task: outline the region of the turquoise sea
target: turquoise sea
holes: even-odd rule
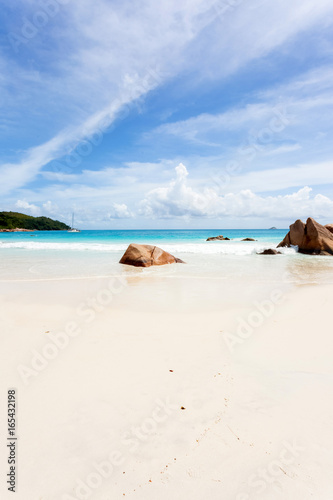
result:
[[[98,247],[98,245],[108,245],[109,250],[115,249],[114,245],[124,245],[134,242],[152,244],[196,244],[205,243],[206,239],[211,236],[222,235],[230,238],[236,242],[244,238],[250,237],[256,239],[261,242],[271,242],[278,243],[284,237],[288,230],[286,229],[273,230],[255,229],[229,229],[211,230],[207,229],[203,230],[185,230],[83,230],[78,233],[69,233],[66,231],[44,231],[8,233],[0,233],[0,248],[50,249],[61,249],[60,243],[63,249],[72,250],[103,250],[103,247]]]
[[[274,248],[284,237],[288,229],[269,230],[259,229],[252,229],[185,230],[83,230],[78,233],[69,233],[65,231],[45,231],[9,233],[0,233],[0,280],[28,280],[74,278],[115,275],[121,273],[149,276],[162,275],[172,277],[185,276],[240,280],[247,278],[265,281],[279,280],[281,276],[289,276],[291,281],[311,283],[320,281],[333,282],[333,259],[329,257],[316,257],[297,254],[295,249],[284,249],[282,256],[260,256],[256,254],[266,248]],[[157,268],[139,269],[120,265],[119,261],[128,244],[133,242],[150,244],[159,246],[185,261],[187,265],[164,266]],[[232,240],[207,242],[206,238],[220,234]],[[256,242],[245,242],[240,240],[250,237]]]

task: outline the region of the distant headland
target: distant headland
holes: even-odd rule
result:
[[[54,220],[43,216],[39,217],[35,217],[15,212],[0,212],[0,232],[10,232],[33,231],[38,230],[42,231],[53,230],[68,230],[71,228],[69,226],[57,220]]]

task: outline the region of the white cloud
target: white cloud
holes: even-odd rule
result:
[[[113,218],[117,219],[121,219],[130,218],[134,216],[128,208],[127,205],[123,203],[121,204],[114,203],[113,207],[113,211],[109,214],[109,218],[113,219]]]
[[[275,120],[279,117],[285,118],[282,124],[286,125],[290,120],[285,110],[281,110],[267,103],[259,103],[255,104],[249,104],[242,108],[232,109],[220,114],[210,114],[206,113],[181,121],[162,125],[155,129],[154,133],[161,134],[168,134],[183,138],[190,141],[195,141],[202,142],[202,136],[212,132],[241,130],[245,128],[247,129],[251,126],[263,124],[265,120]]]
[[[187,72],[193,66],[197,79],[213,74],[221,78],[243,66],[251,60],[267,53],[318,21],[327,19],[333,8],[331,1],[323,0],[314,6],[313,0],[263,2],[259,0],[251,2],[230,2],[227,16],[221,16],[221,3],[214,0],[192,0],[188,2],[173,0],[141,0],[137,2],[110,2],[106,0],[87,0],[83,2],[68,2],[54,19],[55,29],[44,31],[50,38],[50,44],[41,44],[39,33],[28,43],[32,70],[16,61],[4,60],[0,67],[6,68],[1,86],[6,89],[6,98],[3,102],[4,115],[16,117],[17,123],[28,116],[27,124],[37,122],[40,129],[45,124],[51,132],[39,146],[33,145],[15,161],[7,162],[0,166],[0,174],[2,179],[1,192],[5,193],[32,180],[45,164],[69,152],[84,138],[113,122],[121,109],[149,92],[172,76]],[[28,20],[41,7],[38,1],[21,1],[21,6]],[[21,30],[22,20],[18,15],[16,30]],[[209,120],[202,118],[202,126],[210,126]],[[41,71],[36,62],[41,59],[44,64]],[[50,115],[56,124],[50,129]],[[193,132],[187,129],[188,138],[193,138]],[[60,108],[64,111],[60,114],[56,112]]]
[[[333,71],[330,67],[324,67],[304,74],[286,83],[271,88],[258,94],[254,94],[249,98],[254,102],[241,106],[237,105],[220,114],[204,113],[180,121],[164,124],[147,134],[147,138],[151,139],[155,135],[171,135],[183,140],[196,143],[224,147],[225,138],[231,134],[237,141],[251,139],[263,144],[265,140],[274,143],[285,129],[291,134],[295,135],[295,127],[303,138],[307,138],[309,133],[313,136],[313,129],[318,126],[318,119],[320,118],[320,126],[323,127],[323,122],[330,124],[330,115],[327,110],[333,111],[333,100],[331,86]]]
[[[198,217],[217,218],[225,216],[245,218],[243,217],[273,217],[277,219],[299,218],[311,215],[315,217],[326,217],[333,209],[333,201],[327,197],[319,194],[311,198],[311,188],[306,186],[292,194],[275,196],[260,196],[248,189],[239,192],[220,195],[213,188],[206,188],[201,191],[194,190],[187,182],[188,173],[185,165],[181,164],[175,169],[176,177],[168,185],[151,190],[141,203],[140,212],[144,216],[157,218]]]
[[[28,215],[33,215],[35,216],[40,214],[40,208],[37,206],[33,204],[31,204],[24,200],[19,200],[16,202],[16,206],[18,209],[22,209],[26,212],[28,212]]]
[[[232,191],[236,191],[244,189],[250,189],[259,192],[265,192],[274,191],[307,185],[322,185],[333,184],[333,178],[332,174],[333,168],[333,160],[328,162],[308,163],[301,163],[299,165],[281,168],[273,168],[248,172],[245,168],[243,172],[241,168],[234,174],[222,169],[213,176],[211,178],[217,187],[219,192]]]
[[[133,218],[135,216],[125,203],[113,203],[111,209],[107,208],[107,204],[105,200],[103,200],[104,204],[97,208],[93,207],[90,211],[88,207],[81,207],[77,209],[76,204],[74,203],[61,212],[58,205],[50,201],[50,200],[40,206],[29,203],[24,200],[18,200],[15,205],[16,208],[22,210],[29,215],[40,216],[38,215],[50,216],[61,219],[67,222],[70,218],[70,215],[75,208],[78,221],[82,223],[85,222],[90,222],[94,221],[98,223],[101,221],[117,220]]]
[[[48,201],[42,205],[44,211],[48,213],[49,214],[54,214],[58,213],[59,209],[58,205],[54,203],[49,200],[50,201]]]
[[[52,71],[40,73],[32,80],[30,72],[10,62],[12,71],[6,71],[5,87],[10,88],[13,82],[15,95],[24,95],[24,101],[15,109],[14,91],[11,104],[17,114],[21,113],[34,102],[34,113],[40,114],[49,125],[49,113],[56,115],[59,106],[65,109],[62,120],[66,120],[59,132],[40,145],[29,148],[19,161],[0,165],[0,173],[3,180],[0,192],[5,193],[17,187],[22,186],[35,177],[42,167],[51,161],[68,153],[81,141],[96,131],[102,131],[116,119],[120,111],[162,83],[179,68],[182,51],[185,45],[200,32],[204,25],[200,14],[209,8],[214,1],[192,0],[190,4],[169,0],[162,0],[157,4],[151,0],[146,0],[128,5],[119,3],[111,5],[107,0],[90,1],[70,3],[63,8],[67,22],[61,25],[63,19],[59,16],[54,19],[60,23],[58,29],[66,42],[63,46],[59,43],[59,36],[51,46],[62,47],[62,53],[57,52],[48,60]],[[28,20],[40,6],[35,2],[24,5]],[[28,43],[33,55],[36,50],[36,59],[39,55],[38,34]],[[21,29],[22,21],[18,21],[17,31]],[[69,108],[73,113],[68,117]]]
[[[265,56],[272,50],[283,45],[288,41],[292,41],[300,33],[314,25],[321,23],[327,26],[332,22],[329,16],[333,9],[332,1],[328,0],[322,0],[316,3],[311,0],[294,0],[290,3],[286,0],[276,0],[272,2],[260,0],[244,1],[246,0],[232,1],[218,0],[215,4],[215,11],[220,8],[222,12],[226,7],[230,7],[206,33],[204,40],[200,39],[198,43],[189,47],[188,59],[195,65],[200,57],[201,69],[202,73],[213,79],[219,77],[229,75],[250,61]]]
[[[106,109],[93,115],[77,127],[69,128],[61,132],[51,140],[39,146],[31,148],[26,154],[24,159],[20,163],[14,164],[5,164],[0,166],[0,173],[3,179],[0,188],[0,192],[4,193],[9,191],[16,187],[23,185],[36,176],[40,169],[45,165],[57,158],[63,156],[65,152],[71,151],[79,142],[97,131],[102,134],[117,116],[117,112],[126,104],[130,103],[133,97],[132,92],[131,95],[115,101]],[[139,93],[135,95],[139,98]]]

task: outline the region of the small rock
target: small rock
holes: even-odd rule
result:
[[[262,252],[259,252],[256,254],[261,255],[274,255],[281,254],[283,253],[274,249],[266,249]]]
[[[224,241],[230,241],[230,238],[226,237],[223,237],[223,235],[218,235],[220,236],[210,237],[205,240],[208,241],[217,241],[215,240]]]

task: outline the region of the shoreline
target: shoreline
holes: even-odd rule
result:
[[[33,232],[38,230],[33,229],[29,230],[31,229],[16,228],[14,229],[0,229],[0,232],[29,232]]]

